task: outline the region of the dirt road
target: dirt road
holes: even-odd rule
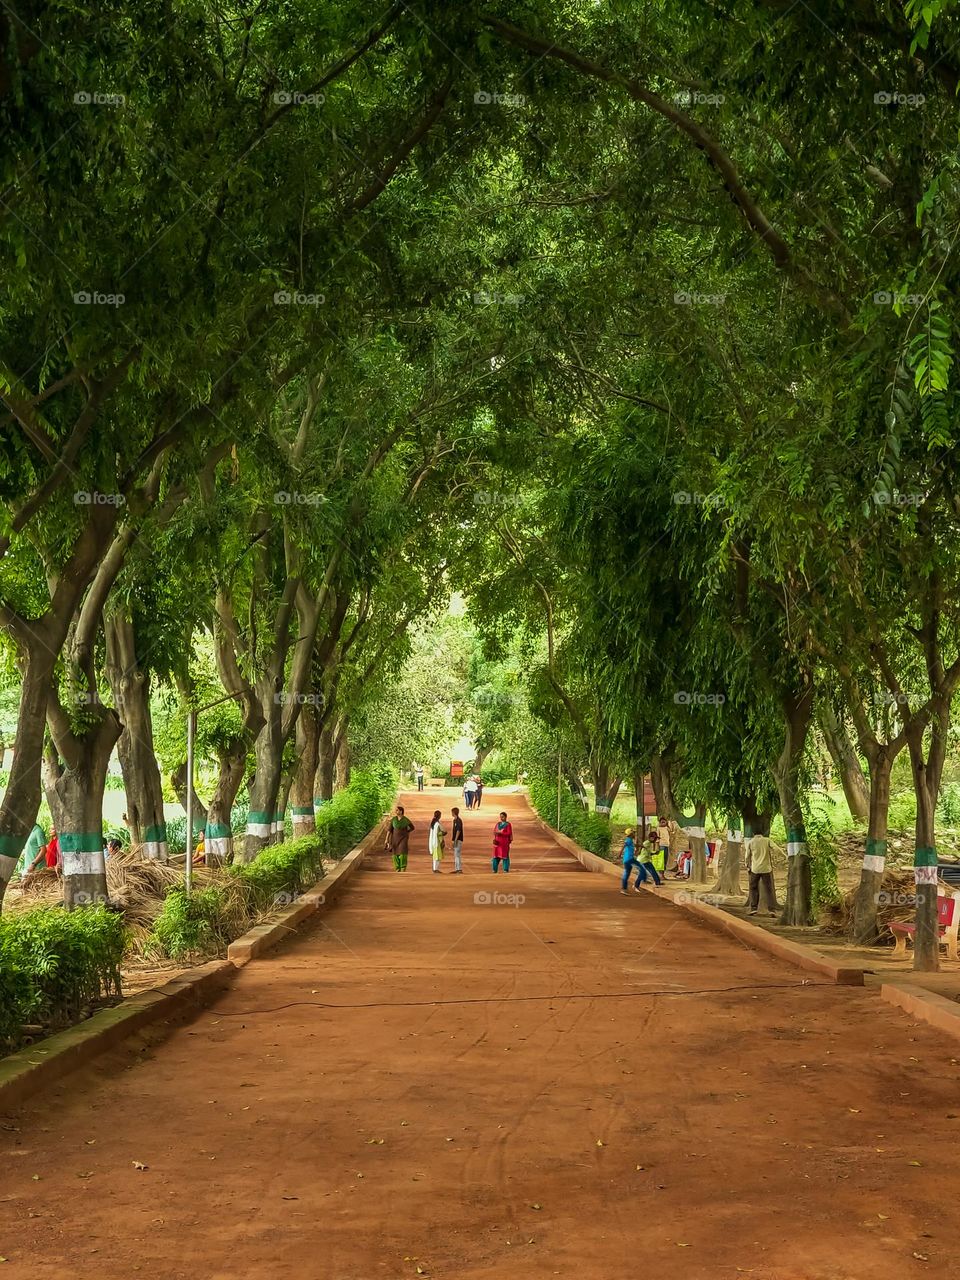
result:
[[[960,1185],[958,1067],[947,1045],[867,992],[827,986],[702,928],[650,894],[625,899],[605,876],[561,871],[568,858],[535,829],[517,796],[507,803],[518,832],[513,872],[493,882],[485,845],[501,799],[487,794],[480,815],[468,815],[466,874],[433,876],[422,843],[433,794],[411,802],[417,831],[406,876],[375,856],[331,915],[275,955],[248,967],[217,1005],[155,1047],[115,1055],[4,1123],[0,1193],[2,1277],[201,1277],[205,1280],[368,1280],[399,1277],[613,1280],[645,1274],[661,1280],[871,1280],[945,1272],[954,1265]]]

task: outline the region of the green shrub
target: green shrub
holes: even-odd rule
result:
[[[560,799],[560,831],[575,841],[581,847],[602,857],[609,857],[612,834],[611,824],[607,818],[585,809],[569,791],[563,790]],[[530,801],[543,820],[554,827],[557,822],[557,784],[540,779],[532,779],[529,784]]]
[[[151,937],[146,947],[148,953],[164,955],[179,960],[221,951],[237,935],[223,890],[216,886],[209,886],[187,895],[183,889],[177,888],[168,893],[161,911],[154,921]]]
[[[253,904],[262,910],[270,905],[283,905],[292,901],[323,875],[323,852],[321,839],[317,835],[310,834],[263,849],[253,862],[235,865],[230,869],[248,888]]]
[[[34,1023],[56,1028],[77,1020],[86,1006],[121,994],[119,967],[127,940],[122,919],[101,905],[68,913],[59,907],[44,907],[21,914],[0,916],[0,1039],[16,1045],[21,1035],[21,1025]]]

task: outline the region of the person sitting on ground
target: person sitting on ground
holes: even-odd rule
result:
[[[492,870],[496,875],[502,862],[504,873],[509,873],[510,867],[510,857],[513,835],[512,826],[508,819],[506,811],[502,811],[499,816],[499,820],[494,829],[493,843]]]
[[[43,866],[47,869],[56,870],[59,876],[62,864],[62,860],[58,835],[55,827],[51,827],[51,839],[46,845],[41,847],[27,871],[23,877],[22,882],[24,888],[29,883],[31,874],[35,870]]]
[[[746,861],[749,883],[748,895],[746,906],[749,915],[757,915],[759,902],[762,891],[766,911],[774,917],[778,912],[769,837],[760,834],[750,836],[746,843]]]
[[[637,875],[634,889],[639,892],[639,886],[646,877],[644,866],[636,856],[633,827],[629,827],[625,830],[621,856],[623,869],[620,892],[627,897],[631,871],[636,869]]]

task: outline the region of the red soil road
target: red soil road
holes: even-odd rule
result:
[[[509,797],[518,832],[517,871],[495,886],[523,901],[476,903],[473,895],[495,888],[479,838],[464,876],[432,876],[420,845],[407,875],[388,874],[382,858],[358,876],[334,911],[272,956],[249,966],[216,1005],[154,1047],[129,1048],[74,1077],[4,1125],[0,1189],[0,1280],[16,1277],[201,1277],[205,1280],[373,1280],[377,1277],[616,1280],[641,1274],[664,1280],[875,1280],[952,1270],[960,1220],[960,1071],[946,1044],[865,990],[830,987],[704,928],[650,894],[621,898],[613,878],[519,870],[536,851],[522,799]],[[490,795],[479,829],[502,803]]]

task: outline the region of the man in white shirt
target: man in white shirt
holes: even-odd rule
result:
[[[766,909],[770,915],[776,915],[779,910],[776,897],[769,837],[764,835],[753,835],[746,841],[746,862],[749,880],[747,906],[748,914],[757,915],[760,896],[762,891]]]

